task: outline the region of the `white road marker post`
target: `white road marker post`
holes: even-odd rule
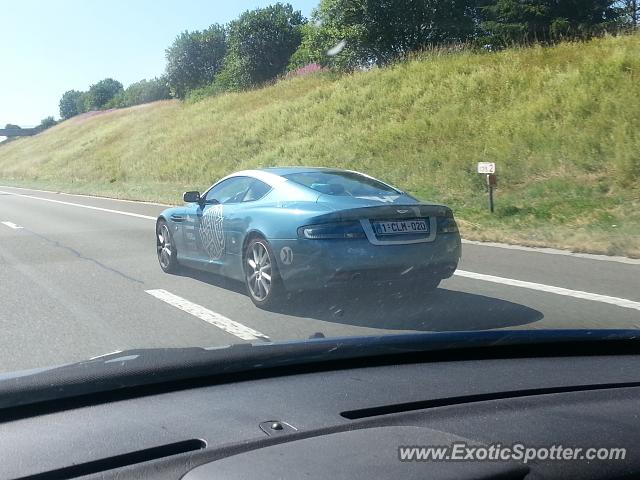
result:
[[[497,177],[495,173],[496,169],[495,163],[491,162],[478,162],[477,167],[478,173],[486,175],[486,185],[488,189],[489,197],[489,208],[491,213],[494,213],[494,199],[493,192],[497,185]]]

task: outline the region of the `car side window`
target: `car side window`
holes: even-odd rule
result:
[[[249,202],[258,200],[265,196],[271,189],[271,186],[259,180],[254,180],[251,184],[244,197],[243,202]]]
[[[212,203],[213,200],[217,200],[220,204],[236,203],[241,202],[245,196],[253,180],[251,177],[232,177],[216,185],[208,191],[205,197],[205,203]]]

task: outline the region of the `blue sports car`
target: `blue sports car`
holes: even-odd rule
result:
[[[313,289],[342,284],[404,282],[408,288],[421,292],[435,289],[442,279],[450,277],[456,269],[461,253],[461,241],[451,209],[442,205],[424,203],[390,185],[358,172],[326,168],[291,167],[241,171],[221,179],[202,194],[193,190],[183,194],[185,206],[166,209],[158,217],[156,227],[157,252],[161,269],[172,273],[180,265],[209,271],[245,282],[250,299],[259,307],[272,306],[284,297],[287,291]]]

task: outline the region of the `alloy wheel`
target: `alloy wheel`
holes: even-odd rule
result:
[[[257,301],[264,301],[268,296],[272,287],[272,264],[269,253],[265,245],[260,242],[255,242],[251,247],[246,256],[247,269],[246,267],[247,283],[248,287],[251,294]]]
[[[157,252],[159,261],[163,269],[167,269],[170,268],[172,256],[172,250],[171,237],[168,228],[166,224],[163,223],[158,226],[157,235]]]

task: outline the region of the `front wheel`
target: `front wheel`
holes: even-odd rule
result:
[[[284,292],[284,287],[281,281],[273,253],[268,243],[263,238],[255,238],[250,240],[245,250],[244,257],[245,282],[249,296],[254,304],[261,308],[268,308],[276,305],[282,299]]]
[[[172,235],[167,224],[164,220],[161,220],[157,223],[156,232],[157,254],[160,266],[165,273],[173,273],[178,270],[177,252]]]

